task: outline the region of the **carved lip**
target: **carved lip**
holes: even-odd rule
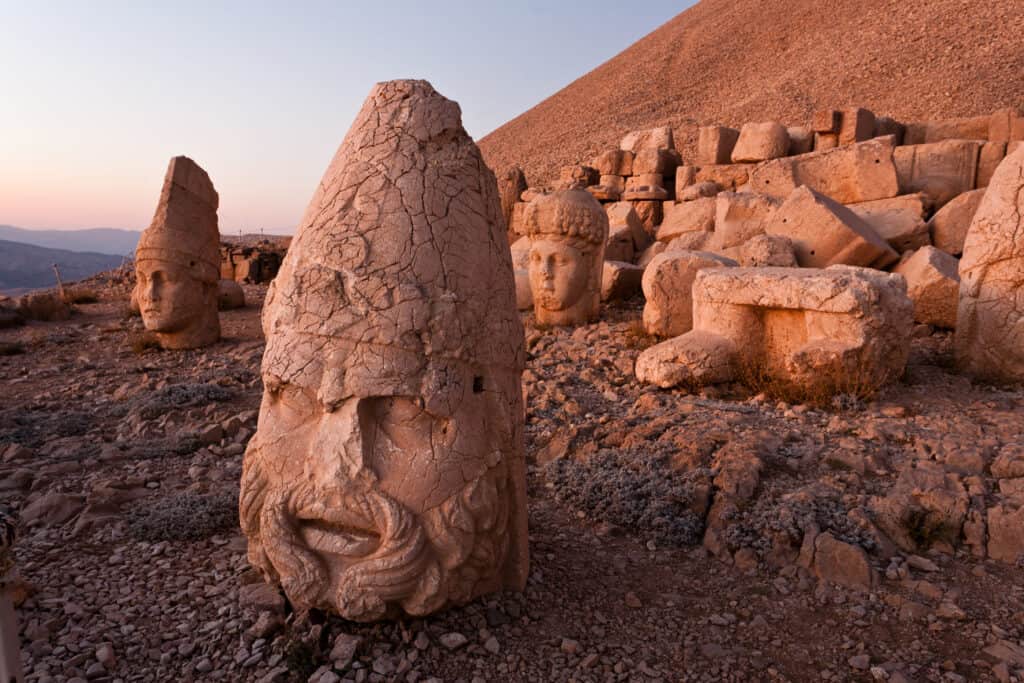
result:
[[[321,505],[314,509],[297,510],[299,535],[310,548],[322,553],[350,557],[365,557],[370,555],[381,545],[381,534],[373,521],[347,508],[324,509]]]

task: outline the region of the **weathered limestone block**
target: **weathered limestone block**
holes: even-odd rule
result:
[[[590,165],[597,170],[600,175],[629,176],[633,174],[633,168],[634,152],[627,150],[617,149],[604,152],[593,160]]]
[[[713,250],[725,249],[739,246],[756,236],[764,234],[766,226],[775,210],[783,203],[773,196],[748,193],[721,192],[715,196],[715,205]]]
[[[722,268],[701,270],[693,283],[693,330],[643,351],[636,361],[637,379],[666,388],[680,384],[689,386],[736,380],[770,381],[796,392],[819,396],[837,393],[868,393],[903,374],[908,354],[912,309],[903,277],[866,269],[837,266],[823,270],[800,268]]]
[[[739,133],[736,129],[720,126],[704,126],[699,128],[696,165],[707,165],[730,164],[733,150],[739,137]]]
[[[983,188],[987,187],[996,169],[1001,162],[1005,158],[1008,146],[1006,142],[998,141],[1000,142],[988,142],[982,145],[979,155],[977,174],[975,182],[975,188]]]
[[[789,148],[789,138],[787,130],[784,126],[776,122],[763,122],[761,123],[746,123],[741,129],[739,136],[732,153],[732,159],[733,163],[750,162],[761,162],[786,156]]]
[[[587,191],[591,193],[595,198],[601,201],[611,201],[616,202],[620,200],[626,188],[626,178],[616,175],[602,175],[598,184],[586,187]]]
[[[642,149],[675,149],[673,130],[667,126],[643,130],[630,132],[622,139],[620,145],[620,149],[636,152]]]
[[[927,199],[923,194],[918,193],[849,205],[849,208],[875,230],[895,251],[902,253],[915,250],[930,244],[929,230],[925,220]]]
[[[985,187],[958,195],[933,215],[928,224],[932,245],[954,256],[958,256],[963,252],[964,244],[968,230],[985,194]]]
[[[598,184],[600,180],[600,175],[597,170],[591,167],[579,164],[575,165],[562,167],[559,179],[558,189],[568,189],[576,187],[586,187]]]
[[[652,239],[656,234],[658,226],[662,223],[664,215],[664,206],[662,200],[632,200],[631,203],[639,219],[644,230]]]
[[[910,123],[906,125],[905,145],[929,144],[953,139],[968,140],[988,140],[990,115],[974,117]]]
[[[674,185],[674,195],[678,201],[689,201],[682,198],[688,188],[695,183],[696,167],[688,165],[680,165],[676,170]]]
[[[859,546],[846,543],[837,539],[829,532],[817,535],[814,545],[814,570],[819,579],[854,589],[869,589],[876,581],[876,576],[865,551]]]
[[[1007,504],[1000,504],[988,509],[988,529],[989,533],[988,554],[992,559],[1016,565],[1024,556],[1024,507],[1015,508]]]
[[[840,126],[838,133],[838,145],[843,146],[870,140],[874,135],[876,121],[875,116],[871,111],[861,108],[850,108],[842,110]]]
[[[842,123],[842,112],[835,110],[818,110],[813,113],[811,128],[815,133],[834,134],[838,134]]]
[[[897,261],[899,256],[867,223],[848,208],[806,187],[800,187],[792,192],[783,204],[774,211],[766,225],[766,234],[786,236],[792,240],[797,259],[801,266],[818,268],[838,264],[883,268]]]
[[[684,233],[696,231],[711,231],[715,228],[716,198],[712,197],[707,197],[688,202],[680,203],[675,205],[658,228],[656,233],[658,241],[667,243]]]
[[[956,196],[975,188],[979,156],[983,142],[971,140],[947,140],[941,142],[897,147],[893,155],[901,194],[923,192],[932,200],[933,208],[938,209]]]
[[[642,318],[645,331],[650,335],[675,336],[691,330],[693,322],[692,285],[698,272],[708,268],[736,267],[736,261],[706,252],[670,249],[652,259],[643,274],[642,289],[646,300]]]
[[[530,265],[529,269],[537,323],[551,325],[578,325],[594,320],[599,315],[603,256],[608,236],[608,217],[601,205],[584,189],[562,190],[531,202],[527,218],[528,233],[531,239]]]
[[[521,374],[524,366],[523,330],[515,309],[513,276],[496,181],[461,123],[459,105],[440,96],[426,81],[394,81],[375,85],[312,198],[280,272],[268,292],[262,320],[267,342],[262,368],[265,390],[257,429],[244,457],[239,510],[250,563],[281,586],[295,608],[325,608],[355,622],[404,615],[422,616],[495,590],[524,588],[528,570]]]
[[[899,193],[899,184],[893,159],[893,144],[891,138],[878,138],[853,145],[770,161],[756,166],[750,174],[751,191],[784,198],[802,184],[841,203],[848,204],[893,197]]]
[[[646,269],[654,258],[658,255],[665,252],[668,248],[668,244],[661,242],[654,242],[640,253],[636,260],[638,266]]]
[[[799,126],[786,128],[790,143],[787,154],[789,156],[811,153],[814,149],[814,131],[806,127]]]
[[[632,167],[632,175],[637,176],[645,175],[674,176],[677,168],[681,162],[681,157],[675,149],[657,148],[643,148],[636,152]]]
[[[634,253],[639,253],[649,246],[652,240],[645,230],[639,217],[632,203],[623,201],[605,205],[605,210],[608,217],[610,233],[618,230],[623,226],[627,227],[632,237]]]
[[[814,136],[814,152],[831,150],[839,146],[838,137],[838,133],[822,133],[816,132]]]
[[[244,291],[238,281],[222,279],[218,283],[218,310],[231,310],[245,307],[245,298]]]
[[[664,177],[658,174],[633,175],[626,179],[625,188],[622,199],[628,201],[663,201],[668,199],[668,193],[664,186]]]
[[[191,349],[209,345],[221,338],[218,311],[218,286],[220,271],[220,256],[217,211],[219,198],[207,173],[188,157],[171,158],[153,221],[141,235],[135,254],[137,280],[134,295],[139,302],[143,322],[147,330],[154,332],[158,343],[165,349]]]
[[[628,225],[619,224],[615,226],[609,226],[609,230],[608,241],[605,248],[604,255],[605,261],[617,261],[630,263],[634,260],[635,254],[635,250],[632,233]]]
[[[716,182],[705,181],[700,183],[690,185],[684,188],[681,194],[677,194],[677,201],[682,202],[692,201],[703,198],[716,196],[720,190]]]
[[[752,164],[729,164],[721,165],[701,166],[696,168],[693,183],[714,182],[721,190],[735,191],[749,182],[750,172],[756,167]]]
[[[955,546],[960,536],[970,503],[968,493],[956,474],[946,472],[941,464],[933,461],[916,460],[902,467],[896,483],[886,495],[872,498],[868,505],[876,524],[896,545],[906,552],[926,551],[936,540]]]
[[[704,251],[708,250],[714,233],[709,231],[693,231],[684,233],[666,243],[659,242],[659,244],[666,244],[666,252],[673,251]]]
[[[744,243],[740,246],[737,261],[741,267],[798,267],[798,265],[791,240],[785,236],[761,234],[754,237]]]
[[[874,137],[893,136],[894,144],[898,146],[904,144],[906,129],[904,125],[889,117],[876,117],[875,124]]]
[[[959,268],[961,280],[955,347],[959,362],[966,371],[976,376],[995,381],[1024,382],[1024,146],[1006,158],[996,171],[969,228]]]
[[[524,171],[518,166],[513,166],[505,171],[498,180],[498,186],[503,216],[506,222],[509,245],[513,243],[517,238],[518,233],[513,231],[513,213],[515,205],[519,202],[522,194],[528,187]]]
[[[601,296],[602,301],[627,300],[641,291],[641,283],[645,268],[626,262],[606,260],[603,265],[602,277]]]
[[[989,118],[988,133],[987,140],[995,142],[1024,141],[1024,116],[1011,107],[995,111]]]
[[[957,271],[958,263],[956,258],[934,247],[926,246],[914,252],[895,267],[892,272],[903,275],[907,281],[908,296],[914,304],[914,321],[943,328],[952,329],[956,327],[956,320],[960,279]]]

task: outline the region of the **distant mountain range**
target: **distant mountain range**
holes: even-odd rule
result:
[[[133,254],[141,232],[121,229],[101,228],[78,230],[31,230],[0,224],[0,240],[15,242],[53,249],[66,250],[73,252],[88,252],[92,254],[103,254],[120,256]]]
[[[118,267],[122,264],[124,256],[91,252],[79,252],[62,249],[54,249],[0,239],[0,292],[12,296],[30,289],[53,287],[56,283],[52,265],[57,264],[63,281],[68,282],[82,279],[102,271]],[[108,232],[129,232],[112,230]]]

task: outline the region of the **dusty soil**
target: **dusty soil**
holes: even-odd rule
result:
[[[685,161],[694,155],[697,126],[716,124],[738,126],[751,121],[779,120],[789,125],[808,125],[814,109],[859,106],[906,121],[985,115],[1003,106],[1024,107],[1024,17],[1018,0],[971,2],[960,0],[774,0],[703,0],[608,61],[483,138],[479,143],[489,166],[499,173],[514,164],[522,165],[532,185],[556,179],[560,166],[588,161],[599,153],[616,147],[629,130],[665,125],[672,126]]]
[[[915,460],[937,463],[970,486],[973,506],[983,508],[996,496],[988,465],[1002,446],[1024,442],[1024,392],[977,385],[951,371],[949,336],[921,328],[906,379],[868,402],[850,397],[824,407],[784,404],[733,385],[696,394],[643,387],[632,376],[632,362],[652,340],[638,333],[639,301],[606,310],[603,322],[575,329],[537,330],[526,317],[529,361],[526,377],[532,570],[526,593],[494,596],[434,617],[380,625],[357,625],[319,614],[296,614],[248,568],[235,510],[243,447],[255,427],[261,393],[259,307],[265,288],[246,287],[249,308],[222,313],[225,340],[202,351],[160,352],[138,343],[139,320],[123,315],[123,300],[80,306],[72,320],[0,331],[0,339],[24,353],[0,357],[0,496],[30,518],[16,549],[25,597],[18,611],[25,662],[30,681],[418,681],[819,681],[953,681],[1020,680],[1019,670],[982,651],[996,643],[1024,640],[1024,578],[1018,568],[978,557],[964,539],[936,540],[928,551],[900,552],[863,521],[871,499],[891,491],[902,468]],[[821,579],[797,557],[802,535],[812,525],[869,552],[874,583],[847,589]],[[725,453],[758,467],[734,515],[715,522],[700,495],[723,496]],[[705,548],[704,533],[715,525],[723,542]]]

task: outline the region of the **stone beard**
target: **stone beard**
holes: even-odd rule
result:
[[[585,324],[599,315],[602,268],[608,232],[608,219],[600,204],[584,189],[569,189],[536,199],[527,209],[527,227],[531,242],[529,257],[529,277],[537,323],[559,325]]]
[[[306,335],[270,339],[262,371],[266,389],[260,413],[259,430],[247,449],[239,514],[249,542],[249,561],[280,583],[291,600],[301,606],[328,608],[353,621],[371,621],[400,612],[421,616],[507,585],[506,567],[515,542],[513,506],[523,493],[515,491],[516,464],[505,455],[516,452],[522,408],[519,374],[508,369],[473,368],[462,362],[415,359],[402,349],[352,344]],[[419,365],[416,375],[390,375],[383,367],[406,367],[409,361]],[[267,306],[275,306],[272,286]],[[351,394],[338,386],[358,387]]]
[[[174,261],[155,258],[145,258],[138,261],[136,266],[137,280],[134,297],[138,304],[145,328],[157,334],[160,345],[167,349],[190,348],[207,345],[219,340],[220,333],[217,303],[217,283],[196,275],[191,268]]]

